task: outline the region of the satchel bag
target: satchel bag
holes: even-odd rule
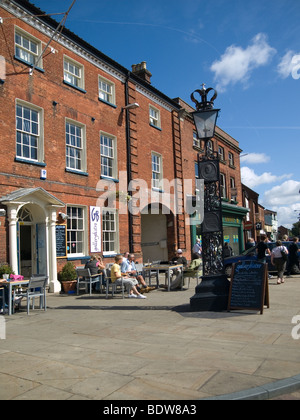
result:
[[[281,250],[282,259],[285,261],[287,261],[288,257],[287,253],[285,251]]]

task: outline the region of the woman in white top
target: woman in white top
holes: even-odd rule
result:
[[[283,243],[280,240],[276,241],[276,246],[272,251],[271,257],[271,261],[272,265],[275,265],[277,272],[278,270],[278,275],[277,284],[279,284],[284,283],[284,279],[283,276],[285,271],[287,260],[288,251],[286,247],[281,244]],[[285,254],[286,258],[282,255]]]

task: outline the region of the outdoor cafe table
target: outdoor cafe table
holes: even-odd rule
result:
[[[13,307],[12,306],[12,296],[13,288],[17,287],[26,286],[29,284],[29,280],[19,280],[15,281],[11,280],[9,281],[0,281],[0,286],[3,286],[8,287],[8,315],[11,315]]]
[[[171,271],[173,270],[180,269],[182,278],[183,280],[183,264],[151,264],[153,265],[148,265],[143,267],[143,271],[145,272],[149,271],[149,281],[151,282],[150,272],[155,271],[156,271],[159,276],[159,274],[160,270],[161,271],[167,272],[168,290],[169,291],[170,291],[171,277]]]

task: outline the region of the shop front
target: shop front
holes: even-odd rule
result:
[[[244,231],[243,222],[244,218],[248,212],[248,209],[246,208],[224,202],[222,202],[222,211],[223,233],[224,243],[227,242],[232,249],[234,255],[238,255],[245,249],[244,238]],[[194,217],[193,222],[191,225],[191,247],[193,247],[196,242],[197,238],[201,239],[201,227],[200,218]]]
[[[248,212],[248,209],[231,204],[222,202],[222,209],[223,233],[224,243],[228,243],[232,249],[234,255],[239,255],[245,248],[244,240],[243,223],[244,218]]]

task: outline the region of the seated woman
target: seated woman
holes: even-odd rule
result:
[[[102,278],[104,281],[105,275],[105,266],[100,256],[92,255],[89,261],[85,264],[85,268],[89,268],[91,275],[94,276],[98,274],[102,274]],[[99,275],[99,280],[95,285],[95,290],[100,292],[100,288],[101,280]]]
[[[128,297],[131,298],[136,298],[145,299],[146,297],[138,292],[134,283],[130,278],[123,276],[122,276],[121,269],[120,265],[121,266],[123,259],[122,255],[117,255],[115,258],[115,263],[111,268],[111,279],[112,283],[122,284],[122,279],[123,277],[123,283],[126,287],[129,293]]]

